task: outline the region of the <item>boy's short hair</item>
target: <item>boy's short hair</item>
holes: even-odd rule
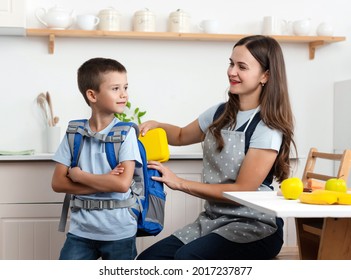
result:
[[[109,72],[113,72],[126,73],[126,68],[122,64],[117,61],[113,59],[105,58],[92,58],[81,65],[77,72],[77,77],[78,87],[88,105],[90,106],[89,101],[86,95],[87,90],[93,90],[98,92],[100,88],[101,83],[103,82],[102,78],[102,74],[105,74]]]

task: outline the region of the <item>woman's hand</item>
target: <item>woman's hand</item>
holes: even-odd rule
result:
[[[154,169],[159,171],[162,175],[162,177],[153,176],[152,178],[153,180],[162,182],[172,189],[175,190],[182,190],[182,179],[177,176],[167,167],[161,163],[156,161],[149,161],[148,164],[148,168]]]
[[[144,136],[147,132],[147,131],[152,129],[157,128],[159,127],[159,123],[157,121],[149,120],[151,121],[147,121],[139,125],[139,128],[141,136]]]

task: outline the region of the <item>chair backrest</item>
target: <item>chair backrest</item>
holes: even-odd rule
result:
[[[302,177],[302,181],[304,185],[304,188],[308,189],[309,187],[308,182],[312,180],[325,181],[331,178],[343,178],[347,183],[351,165],[351,150],[347,149],[341,154],[319,152],[316,148],[311,148],[309,152],[304,170]],[[315,168],[317,159],[323,159],[332,161],[339,164],[338,171],[336,174],[328,175],[315,172]]]

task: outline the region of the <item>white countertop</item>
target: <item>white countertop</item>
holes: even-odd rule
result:
[[[52,160],[53,154],[47,153],[37,153],[39,154],[27,155],[0,155],[0,162],[3,161],[29,161],[48,160]]]
[[[201,159],[202,161],[203,157],[203,154],[201,153],[174,153],[172,154],[171,152],[170,157],[170,159]]]
[[[236,202],[255,209],[262,212],[284,218],[285,217],[309,217],[313,218],[322,217],[351,217],[351,205],[314,205],[301,203],[299,200],[286,200],[283,196],[278,196],[276,191],[254,191],[250,192],[224,192],[223,196]]]

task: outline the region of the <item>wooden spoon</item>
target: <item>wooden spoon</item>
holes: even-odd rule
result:
[[[53,125],[55,126],[59,121],[59,117],[57,116],[56,115],[53,119]]]
[[[49,107],[49,118],[48,123],[49,121],[49,126],[54,126],[54,122],[53,109],[53,104],[52,106],[51,98],[49,92],[46,92],[46,100]]]
[[[49,118],[47,110],[46,106],[47,107],[46,95],[44,93],[40,93],[37,98],[37,103],[40,107],[42,111],[44,118],[45,124],[48,124]]]

